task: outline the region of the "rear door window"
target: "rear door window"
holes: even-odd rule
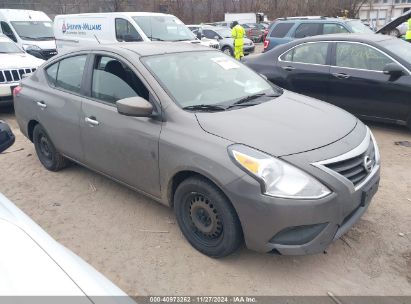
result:
[[[121,42],[121,41],[130,42],[135,42],[142,41],[142,38],[133,25],[127,20],[120,18],[116,18],[115,22],[115,26],[116,36],[117,40]]]
[[[281,38],[285,37],[290,30],[294,25],[294,23],[279,23],[273,28],[270,34],[270,37],[275,38]]]
[[[206,38],[211,39],[215,39],[216,35],[217,36],[219,35],[215,32],[214,31],[205,29],[204,31],[203,29],[203,34]]]
[[[281,60],[286,61],[299,63],[314,64],[327,65],[327,58],[329,43],[325,42],[319,42],[317,43],[311,43],[303,44],[294,48],[286,53],[281,57]]]
[[[82,80],[86,62],[87,55],[79,55],[64,59],[59,62],[56,81],[55,86],[75,93],[80,93],[81,89]],[[53,74],[53,69],[50,73],[51,78]]]
[[[342,42],[337,44],[336,49],[336,66],[341,67],[352,68],[357,69],[377,71],[383,71],[386,64],[393,63],[391,59],[379,51],[367,45],[356,43],[346,43]]]
[[[318,23],[301,23],[303,24],[299,25],[295,32],[295,38],[301,38],[318,35],[321,34],[322,26],[322,24]]]
[[[107,103],[115,104],[117,100],[123,99],[125,98],[139,96],[148,100],[149,98],[149,92],[137,75],[126,65],[117,59],[106,56],[97,56],[94,64],[92,86],[92,97]]]

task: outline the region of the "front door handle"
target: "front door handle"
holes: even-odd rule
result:
[[[45,101],[38,101],[36,102],[37,106],[38,106],[43,109],[47,107],[47,105],[43,102]]]
[[[283,68],[283,69],[287,71],[291,71],[295,70],[295,68],[291,66],[286,66],[281,68]]]
[[[85,120],[85,122],[92,126],[98,126],[99,124],[99,123],[94,116],[89,116],[91,117],[86,117]]]
[[[340,79],[347,79],[351,77],[350,75],[343,73],[333,73],[332,75],[337,78]]]

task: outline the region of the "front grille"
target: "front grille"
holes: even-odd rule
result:
[[[57,50],[55,49],[45,49],[41,51],[41,53],[46,59],[47,60],[56,55],[57,55]]]
[[[376,162],[375,148],[372,140],[370,140],[370,143],[366,151],[359,155],[348,159],[337,162],[325,164],[323,165],[343,176],[352,182],[356,186],[360,184],[365,180],[370,173],[371,169],[375,166]],[[366,163],[368,160],[368,170]]]
[[[11,83],[20,81],[23,77],[24,74],[33,72],[37,69],[35,68],[24,68],[20,69],[14,69],[0,70],[0,83]]]

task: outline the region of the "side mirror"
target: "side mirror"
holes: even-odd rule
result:
[[[387,75],[396,76],[401,76],[404,74],[404,70],[401,66],[396,63],[390,63],[384,66],[383,73]]]
[[[15,140],[15,137],[10,128],[5,122],[0,121],[0,153],[4,151],[14,144]]]
[[[118,114],[119,113],[123,115],[137,117],[149,117],[153,112],[153,107],[151,103],[144,99],[140,97],[128,97],[130,98],[121,99],[116,102]]]
[[[216,35],[217,36],[214,36],[215,41],[216,40],[220,40],[221,39],[220,36]]]

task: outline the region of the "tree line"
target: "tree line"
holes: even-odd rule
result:
[[[373,0],[33,0],[0,0],[0,8],[15,8],[40,10],[45,12],[52,17],[58,14],[69,14],[95,12],[136,11],[147,11],[169,13],[177,16],[186,23],[194,24],[195,23],[219,21],[224,20],[224,13],[229,12],[233,13],[250,12],[263,12],[272,20],[279,17],[296,16],[345,16],[353,18],[357,16],[360,7]]]

